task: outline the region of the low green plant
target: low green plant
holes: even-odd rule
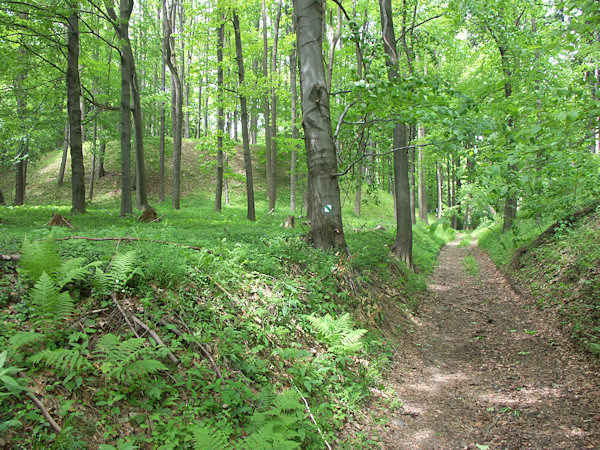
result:
[[[169,369],[158,360],[154,359],[155,353],[151,348],[143,346],[146,341],[142,338],[130,338],[124,341],[112,333],[108,333],[100,338],[96,344],[95,355],[101,359],[102,363],[100,369],[105,375],[107,379],[115,379],[122,382],[143,378],[158,371],[165,371]]]
[[[328,347],[330,352],[344,354],[356,352],[363,348],[362,338],[367,331],[363,329],[354,329],[354,323],[349,313],[346,313],[336,318],[328,314],[322,317],[311,315],[305,317],[313,327],[316,332],[318,339]]]
[[[463,259],[462,261],[462,265],[465,272],[472,276],[476,276],[478,274],[479,270],[477,262],[473,254],[472,253],[468,253]]]

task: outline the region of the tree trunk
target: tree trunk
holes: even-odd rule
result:
[[[6,206],[5,198],[4,197],[1,188],[0,191],[0,205],[2,206]]]
[[[198,118],[196,136],[197,139],[200,139],[201,135],[201,129],[202,107],[202,88],[203,78],[200,78],[199,86],[198,103]]]
[[[160,133],[159,156],[159,202],[165,202],[165,158],[166,112],[164,99],[161,99],[160,110]],[[166,33],[164,17],[161,17],[161,12],[166,16],[167,12],[164,7],[159,10],[159,19],[162,25],[163,39],[161,49],[161,91],[163,95],[162,97],[166,96],[166,61],[168,52],[166,46],[169,44],[165,38]]]
[[[97,114],[94,114],[93,137],[93,142],[92,161],[90,173],[90,182],[88,198],[90,201],[93,199],[93,195],[95,176],[95,171],[97,155],[97,137],[98,133]]]
[[[290,54],[290,76],[291,98],[291,119],[292,125],[291,136],[294,143],[291,152],[290,175],[290,211],[294,213],[296,209],[297,171],[297,153],[299,145],[295,143],[299,136],[297,125],[297,69],[297,52],[295,42],[292,42],[292,50]]]
[[[131,76],[130,69],[124,49],[121,49],[121,146],[121,207],[120,212],[121,216],[131,215],[133,211],[131,195],[131,110],[130,104],[131,92]],[[133,5],[133,0],[120,0],[118,32],[119,36],[128,36],[129,28],[129,21]]]
[[[408,173],[409,169],[408,153],[405,148],[407,144],[407,126],[403,123],[397,123],[394,129],[393,141],[394,179],[394,190],[396,198],[396,222],[397,226],[394,253],[412,269],[412,228],[410,208],[410,189]],[[389,80],[392,81],[399,77],[396,41],[392,16],[391,0],[379,0],[384,48],[388,57],[387,63]]]
[[[309,238],[319,249],[339,248],[348,251],[343,230],[340,195],[337,173],[337,161],[331,128],[329,101],[329,94],[326,88],[326,79],[323,61],[322,36],[324,12],[322,4],[313,0],[295,0],[294,5],[294,12],[297,25],[297,46],[300,65],[301,100],[303,117],[303,123],[308,170],[308,190],[310,206],[310,225]]]
[[[443,185],[442,170],[441,165],[438,160],[436,165],[437,169],[437,219],[441,219],[442,215],[443,202],[442,198],[443,194]]]
[[[428,211],[427,196],[425,176],[424,160],[424,154],[423,147],[419,145],[418,158],[418,194],[419,214],[419,218],[423,223],[428,224]],[[425,127],[419,127],[418,132],[418,136],[421,141],[425,136]]]
[[[163,0],[163,7],[165,11],[163,22],[166,30],[165,37],[165,45],[167,52],[167,56],[165,59],[171,73],[175,100],[172,106],[173,122],[173,184],[172,207],[177,210],[180,209],[181,173],[182,133],[182,123],[183,101],[182,82],[176,65],[175,48],[175,42],[172,36],[172,24],[174,21],[175,9],[175,5],[171,5],[170,13],[167,13],[166,0]]]
[[[416,158],[415,147],[413,146],[410,150],[410,166],[409,170],[410,176],[410,202],[411,220],[412,224],[416,224],[416,172],[415,168],[416,164]],[[414,137],[414,128],[412,125],[409,130],[411,130],[409,142],[412,142]]]
[[[139,208],[148,208],[146,181],[146,176],[143,137],[144,132],[143,123],[143,118],[140,95],[138,78],[136,72],[135,64],[130,41],[128,35],[120,37],[123,41],[123,52],[125,53],[130,75],[131,95],[133,106],[134,131],[135,135],[135,156],[136,176],[135,180],[136,184],[136,206]]]
[[[25,162],[28,155],[29,149],[29,145],[28,141],[25,137],[21,148],[18,154],[17,158],[18,160],[15,167],[15,193],[14,206],[21,206],[24,204],[25,196],[25,188],[26,184],[25,171]]]
[[[223,141],[223,137],[225,129],[224,116],[224,106],[223,108],[224,95],[223,91],[224,85],[223,60],[223,48],[225,41],[225,36],[224,32],[225,24],[221,21],[217,34],[217,89],[218,93],[217,130],[217,173],[215,204],[214,211],[222,211],[223,178],[224,166]],[[220,18],[223,22],[224,17]]]
[[[105,142],[101,142],[99,151],[96,171],[97,173],[96,175],[98,179],[103,177],[107,174],[106,173],[104,166],[104,159],[105,155],[106,143]]]
[[[60,187],[64,184],[64,177],[69,146],[69,122],[65,123],[64,134],[64,139],[63,150],[59,172],[57,180],[57,186]]]
[[[80,98],[79,57],[79,4],[75,3],[73,12],[68,19],[68,44],[66,82],[67,86],[67,99],[70,128],[70,135],[72,182],[72,211],[75,213],[86,213],[85,198],[85,190],[82,137]]]
[[[253,180],[252,163],[249,145],[248,118],[247,104],[245,95],[240,95],[241,121],[244,158],[246,178],[247,206],[247,220],[255,221],[255,208]],[[233,15],[233,19],[236,47],[236,52],[238,68],[239,86],[243,90],[245,77],[241,37],[240,32],[239,19],[236,11],[234,10]]]
[[[278,47],[279,29],[281,14],[282,3],[281,0],[278,3],[276,18],[273,33],[274,33],[274,37],[272,53],[271,76],[271,98],[272,120],[271,143],[271,161],[270,168],[271,172],[270,177],[271,183],[268,195],[269,199],[269,210],[274,210],[276,206],[277,176],[277,93],[275,84],[273,81],[273,77],[277,70],[277,57]]]
[[[272,155],[271,150],[271,142],[270,111],[268,90],[265,85],[264,104],[264,116],[265,138],[266,175],[267,187],[267,195],[269,198],[269,205],[271,205],[270,195],[272,191],[272,181],[271,177],[272,173],[271,164],[271,159]],[[263,37],[263,81],[266,85],[268,78],[268,47],[267,26],[266,5],[265,0],[262,0],[262,5]]]
[[[336,31],[330,44],[327,71],[327,88],[328,92],[331,92],[333,72],[333,68],[335,55],[335,50],[337,43],[341,37],[342,27],[342,12],[340,7],[338,5],[337,12],[337,24]]]
[[[24,204],[26,187],[25,168],[25,162],[28,157],[29,149],[29,139],[28,132],[25,128],[25,123],[28,115],[27,108],[27,92],[23,85],[27,74],[25,70],[20,70],[16,78],[15,87],[15,91],[17,107],[17,115],[22,126],[24,127],[22,131],[20,146],[16,159],[15,170],[15,191],[14,206],[20,206]],[[19,56],[26,59],[27,53],[25,48],[21,45],[18,50]],[[18,16],[23,20],[28,18],[27,13],[22,13]]]

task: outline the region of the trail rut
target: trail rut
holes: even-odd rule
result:
[[[413,325],[397,354],[397,362],[386,383],[402,406],[389,411],[379,410],[380,419],[371,421],[369,425],[357,425],[358,430],[375,437],[380,447],[392,449],[519,449],[523,448],[556,449],[600,448],[600,384],[597,372],[561,332],[553,317],[537,307],[534,300],[517,293],[485,254],[474,246],[460,247],[457,240],[443,248],[439,257],[439,266],[429,280],[427,296],[414,318]],[[475,275],[468,274],[462,260],[472,254],[479,270]]]

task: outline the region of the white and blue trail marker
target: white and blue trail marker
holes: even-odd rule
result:
[[[328,204],[326,205],[324,205],[324,213],[330,213],[332,210],[332,206]]]

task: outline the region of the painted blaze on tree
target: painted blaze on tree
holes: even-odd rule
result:
[[[327,90],[322,49],[322,37],[324,11],[321,3],[313,0],[295,0],[294,9],[297,25],[297,44],[300,66],[301,100],[308,171],[308,193],[311,228],[308,237],[317,247],[327,250],[333,248],[347,249],[342,223],[340,193],[337,176],[337,162],[332,134],[329,104],[329,94]]]

